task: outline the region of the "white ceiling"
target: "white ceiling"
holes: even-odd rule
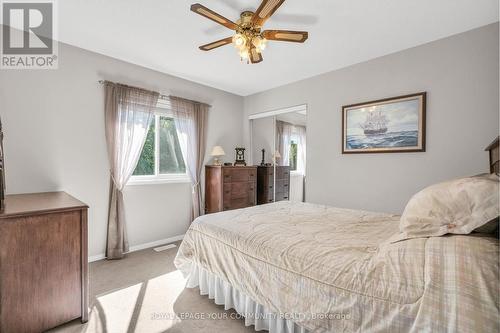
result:
[[[498,21],[498,0],[287,0],[263,28],[272,29],[309,30],[309,39],[303,44],[276,42],[270,42],[263,54],[264,62],[250,66],[241,62],[235,49],[229,45],[207,52],[200,51],[197,46],[232,35],[231,31],[190,11],[190,4],[196,1],[235,21],[242,10],[256,10],[261,0],[64,0],[59,2],[59,39],[66,43],[244,96],[408,48]]]

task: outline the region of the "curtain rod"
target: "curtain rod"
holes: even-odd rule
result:
[[[211,105],[209,104],[193,100],[180,97],[176,96],[170,95],[159,94],[159,98],[162,99],[166,99],[175,98],[184,100],[195,103],[207,105],[207,106],[211,107]],[[114,84],[121,84],[110,81],[104,80],[99,80],[98,83],[103,84],[104,84],[107,82]],[[122,85],[131,87],[132,88],[140,89],[145,90],[145,89],[128,85],[122,84]]]

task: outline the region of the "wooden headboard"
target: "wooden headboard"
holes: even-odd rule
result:
[[[485,151],[489,151],[489,159],[490,173],[499,173],[499,169],[500,165],[499,160],[499,137],[497,137],[494,141],[489,144],[485,149]]]

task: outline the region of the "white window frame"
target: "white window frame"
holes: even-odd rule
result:
[[[160,174],[159,169],[159,137],[160,133],[159,129],[160,123],[159,118],[162,116],[168,116],[160,112],[155,114],[155,155],[154,153],[155,159],[154,163],[155,165],[155,175],[133,175],[130,179],[127,184],[132,186],[141,185],[165,184],[172,183],[190,183],[191,181],[190,177],[186,169],[186,173],[180,174]],[[157,106],[161,108],[160,104]]]

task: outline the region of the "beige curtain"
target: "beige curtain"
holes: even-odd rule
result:
[[[183,149],[183,156],[187,165],[187,169],[192,181],[192,220],[203,214],[202,193],[200,184],[206,146],[206,130],[209,105],[180,98],[176,97],[170,96],[174,119],[178,134],[179,140]]]
[[[147,134],[159,96],[158,92],[153,92],[110,82],[105,82],[105,130],[111,178],[110,183],[110,191],[108,221],[106,256],[109,259],[118,259],[123,257],[124,253],[128,251],[128,245],[124,212],[124,205],[122,191],[130,178],[138,162]]]
[[[280,153],[281,157],[278,159],[277,164],[281,166],[289,166],[289,157],[291,142],[291,138],[293,131],[293,126],[289,123],[283,121],[277,120],[276,123],[276,150]]]

